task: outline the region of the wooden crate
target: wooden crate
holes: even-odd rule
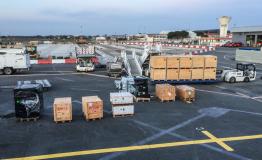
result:
[[[133,99],[133,95],[131,93],[127,92],[117,92],[113,93],[110,93],[110,101],[112,105],[118,105],[129,104],[133,104],[134,100]]]
[[[216,79],[216,68],[209,68],[207,69],[208,68],[204,69],[204,79],[213,79],[211,80]]]
[[[204,68],[205,66],[205,57],[201,55],[194,55],[196,56],[192,56],[192,68]]]
[[[196,96],[195,92],[195,88],[185,85],[180,85],[176,86],[176,91],[177,97],[183,101],[188,102],[195,101],[195,96]]]
[[[157,84],[156,87],[156,95],[162,102],[165,101],[175,101],[176,95],[175,87],[171,85],[167,84]]]
[[[71,97],[66,97],[64,98],[55,98],[53,108],[54,120],[55,122],[59,122],[72,121],[72,102]]]
[[[201,79],[201,81],[204,77],[204,69],[202,68],[200,69],[192,69],[191,72],[192,72],[191,77],[192,80],[197,80]]]
[[[208,55],[203,56],[205,57],[205,68],[217,68],[217,57],[218,56]]]
[[[179,69],[167,69],[166,76],[166,80],[179,80]]]
[[[179,79],[182,80],[190,80],[191,78],[191,69],[180,69],[179,72]]]
[[[180,68],[191,68],[192,66],[192,57],[190,56],[180,56]]]
[[[88,120],[91,119],[101,119],[103,116],[103,101],[97,96],[88,96],[86,97],[82,97],[82,110],[86,119]]]
[[[153,68],[163,68],[161,69],[166,68],[166,56],[151,56],[150,59],[150,67]]]
[[[178,69],[180,66],[179,67],[180,63],[179,56],[167,56],[166,64],[166,68],[173,69]]]
[[[166,69],[157,69],[151,68],[150,73],[150,78],[153,80],[166,80]]]

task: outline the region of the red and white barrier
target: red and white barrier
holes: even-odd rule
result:
[[[37,60],[30,60],[30,64],[74,64],[76,63],[76,59],[41,59]]]

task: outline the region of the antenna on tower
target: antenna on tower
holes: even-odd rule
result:
[[[227,35],[229,24],[231,20],[231,17],[225,16],[223,16],[218,19],[220,24],[220,37],[226,37]]]

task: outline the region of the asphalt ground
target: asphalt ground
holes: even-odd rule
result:
[[[75,73],[73,65],[59,64],[52,65],[34,65],[31,72],[9,76],[0,76],[0,152],[0,159],[40,156],[32,159],[47,159],[51,158],[58,159],[94,159],[107,160],[111,159],[120,160],[135,160],[139,159],[154,160],[172,159],[187,160],[208,159],[212,160],[231,159],[261,159],[262,133],[261,123],[262,117],[262,80],[258,78],[255,82],[234,84],[220,83],[209,85],[196,85],[196,101],[190,104],[185,103],[179,100],[163,103],[153,97],[151,102],[143,102],[135,103],[135,113],[134,117],[112,118],[111,107],[109,100],[109,92],[115,92],[114,79],[106,77],[106,72],[102,69],[88,74],[84,73]],[[35,80],[38,79],[47,79],[52,83],[52,88],[44,93],[44,108],[41,119],[36,122],[16,122],[14,115],[13,88],[18,80]],[[98,95],[104,102],[104,119],[88,122],[83,119],[81,108],[81,96]],[[52,109],[54,98],[70,96],[73,101],[73,119],[71,123],[54,124]],[[218,54],[219,62],[219,67],[234,67],[233,50],[223,48],[209,54]],[[150,85],[152,96],[154,96],[154,86]],[[219,139],[210,139],[210,135],[206,131]],[[200,140],[206,140],[200,144]]]

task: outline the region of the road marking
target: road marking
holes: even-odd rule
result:
[[[5,159],[8,160],[39,160],[57,158],[71,157],[78,156],[89,155],[100,154],[118,152],[134,151],[139,150],[155,149],[164,148],[176,147],[183,146],[197,145],[204,144],[213,143],[217,143],[217,141],[225,142],[240,141],[247,140],[262,139],[262,133],[258,135],[243,136],[233,137],[220,138],[212,139],[205,139],[197,140],[183,141],[177,142],[163,143],[157,144],[143,145],[131,146],[123,147],[111,148],[99,149],[87,150],[71,152],[59,153],[54,154],[50,154],[35,156],[34,156],[15,158]]]
[[[204,134],[215,142],[219,145],[226,150],[230,152],[234,151],[234,149],[229,146],[219,139],[209,132],[207,131],[202,131],[203,135]]]
[[[207,90],[195,89],[198,91],[212,93],[224,95],[227,95],[236,97],[247,98],[251,98],[249,97],[245,95],[246,96],[233,94],[228,93],[215,91]]]
[[[60,77],[56,77],[56,79],[58,79],[69,82],[74,82],[74,80],[64,78]]]

